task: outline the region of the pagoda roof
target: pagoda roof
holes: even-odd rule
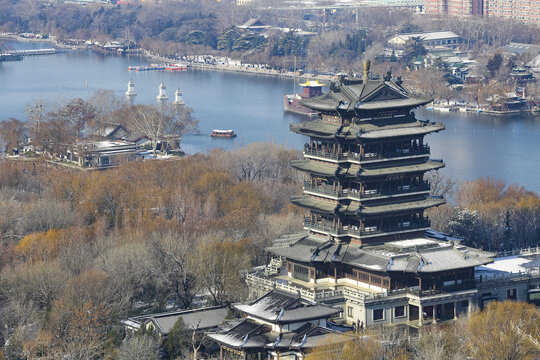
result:
[[[423,135],[428,134],[433,132],[437,132],[445,129],[444,125],[440,123],[431,123],[430,125],[426,125],[417,127],[408,126],[410,127],[389,128],[377,129],[378,130],[365,131],[356,136],[360,139],[379,139],[384,138],[404,136],[419,135]]]
[[[332,202],[307,195],[291,196],[291,202],[296,205],[316,211],[320,213],[329,214],[340,214],[352,216],[360,216],[381,215],[391,213],[397,213],[427,208],[441,205],[445,203],[445,199],[429,197],[424,199],[410,201],[395,202],[388,204],[379,204],[375,205],[363,204],[357,201],[351,201],[347,204]]]
[[[291,160],[291,166],[297,170],[306,171],[321,176],[332,177],[337,175],[338,165],[331,163],[324,163],[307,160]]]
[[[302,160],[293,160],[290,165],[295,169],[308,172],[319,176],[332,177],[340,176],[345,177],[370,177],[385,176],[395,174],[402,174],[428,171],[438,169],[444,167],[445,165],[442,161],[430,160],[394,166],[380,167],[368,167],[367,165],[361,166],[356,164],[352,164],[347,168],[334,163],[325,163],[313,161],[308,159]]]
[[[402,86],[391,80],[379,79],[375,80],[345,77],[338,81],[332,82],[329,89],[329,92],[317,97],[309,98],[301,100],[301,105],[318,111],[337,112],[350,112],[368,110],[386,110],[398,108],[412,108],[427,104],[433,100],[431,98],[414,96],[406,91]]]
[[[399,212],[415,210],[428,208],[441,205],[445,203],[445,199],[429,197],[422,200],[408,201],[383,205],[363,205],[359,210],[360,215],[377,215],[390,213],[395,212]]]
[[[425,135],[433,132],[437,132],[445,129],[444,124],[425,121],[420,121],[410,117],[401,118],[381,119],[362,121],[355,124],[342,126],[334,124],[329,124],[319,120],[306,122],[301,124],[294,124],[290,126],[291,130],[299,134],[324,139],[344,138],[352,140],[359,139],[367,140],[406,136]]]
[[[335,263],[341,263],[373,271],[387,273],[395,272],[416,273],[429,273],[475,267],[493,262],[494,254],[471,248],[449,241],[443,241],[425,238],[418,238],[394,241],[379,245],[363,245],[356,243],[335,243],[329,240],[304,233],[303,237],[286,244],[281,243],[266,249],[271,253],[282,256],[288,259],[308,263],[312,262]]]
[[[387,109],[391,109],[405,107],[416,107],[424,105],[434,100],[430,98],[410,98],[408,99],[397,99],[391,100],[373,101],[365,103],[359,102],[355,105],[355,109],[360,110],[370,110]]]
[[[300,83],[299,85],[303,87],[321,87],[326,85],[327,84],[322,84],[318,82],[318,80],[309,80],[304,83]]]
[[[372,168],[362,167],[357,175],[357,176],[362,177],[370,177],[383,176],[390,175],[398,173],[407,173],[422,172],[439,169],[446,165],[441,161],[431,160],[427,160],[429,161],[418,163],[413,163],[405,165],[396,166],[390,167],[376,168]]]

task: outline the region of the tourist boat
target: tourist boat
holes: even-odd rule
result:
[[[136,71],[148,71],[163,70],[164,68],[165,67],[151,66],[145,66],[143,67],[138,67],[137,66]]]
[[[151,68],[154,70],[163,70],[165,69],[167,65],[165,64],[151,64],[150,67]]]
[[[166,65],[162,64],[152,64],[149,66],[130,66],[129,65],[128,70],[143,71],[147,71],[164,70]]]
[[[188,66],[184,64],[178,63],[174,64],[170,64],[165,67],[165,70],[172,71],[188,70]]]
[[[233,130],[223,130],[215,129],[217,130],[213,130],[210,136],[213,137],[220,137],[231,138],[236,137],[236,135]]]
[[[303,84],[299,84],[304,90],[300,93],[296,94],[284,95],[284,107],[285,111],[287,111],[311,117],[316,117],[319,113],[301,105],[301,101],[304,99],[310,98],[322,95],[322,87],[326,84],[321,84],[316,80],[313,81],[307,81]]]

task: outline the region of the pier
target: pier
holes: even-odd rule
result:
[[[58,52],[57,49],[53,48],[49,48],[47,49],[38,49],[18,50],[12,50],[6,53],[7,54],[24,56],[43,55],[49,55],[54,54]],[[6,54],[1,54],[4,55]]]
[[[24,56],[44,55],[48,55],[57,53],[57,49],[50,48],[48,49],[40,49],[18,50],[10,50],[0,54],[0,61],[18,61],[22,60]]]

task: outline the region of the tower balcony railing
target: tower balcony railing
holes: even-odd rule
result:
[[[324,224],[312,221],[309,217],[304,219],[304,227],[317,231],[327,232],[336,235],[367,236],[402,231],[421,229],[430,227],[430,221],[427,217],[421,220],[399,223],[392,225],[386,225],[382,227],[374,226],[370,227],[366,227],[361,231],[359,227],[352,225],[345,225],[338,227],[332,224]]]
[[[347,198],[357,200],[399,195],[427,191],[431,189],[428,181],[424,181],[416,185],[404,185],[396,186],[388,189],[384,189],[381,193],[376,189],[372,189],[361,192],[356,189],[345,189],[339,190],[335,187],[325,184],[317,185],[313,185],[308,181],[304,181],[304,190],[322,195],[326,195],[338,198]]]
[[[304,154],[309,155],[325,158],[335,160],[339,160],[346,159],[346,156],[344,159],[342,155],[341,155],[328,149],[323,150],[309,147],[310,146],[305,145],[304,148]]]
[[[387,233],[420,229],[426,228],[430,228],[430,222],[428,218],[423,219],[415,221],[411,221],[389,225],[385,225],[381,227],[377,226],[366,226],[362,231],[358,228],[353,227],[349,226],[347,232],[349,235],[356,236],[362,236],[375,235]]]
[[[346,226],[341,229],[336,226],[332,224],[324,224],[317,222],[312,221],[310,218],[304,218],[304,227],[311,229],[329,233],[336,235],[347,235],[348,231]]]
[[[381,153],[375,152],[366,152],[363,154],[349,151],[345,151],[340,153],[334,151],[330,149],[321,149],[313,148],[306,144],[304,147],[304,154],[335,160],[347,160],[364,161],[388,159],[402,157],[421,155],[430,155],[430,148],[427,144],[419,147],[400,149],[395,149],[395,151],[386,151]]]
[[[395,149],[395,151],[387,151],[379,153],[375,152],[366,152],[361,156],[359,156],[359,160],[363,161],[376,160],[401,157],[420,155],[430,155],[430,145],[423,145],[418,147],[401,149]]]
[[[386,189],[380,192],[376,189],[366,190],[362,192],[353,189],[347,191],[348,197],[354,199],[366,199],[386,196],[390,196],[404,194],[426,191],[430,191],[430,185],[428,181],[424,181],[419,184],[415,185],[402,185]]]
[[[335,197],[345,196],[344,195],[343,191],[338,191],[338,189],[332,186],[326,184],[322,184],[317,186],[313,185],[308,181],[304,181],[304,190],[307,191],[313,192],[324,195],[329,195]]]

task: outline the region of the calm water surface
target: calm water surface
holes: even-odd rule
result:
[[[159,71],[139,72],[127,71],[128,65],[147,65],[149,61],[136,57],[105,56],[88,51],[67,51],[55,55],[28,57],[19,62],[4,62],[0,67],[0,121],[12,117],[25,120],[24,108],[36,98],[42,98],[48,101],[78,97],[88,98],[95,90],[102,89],[112,90],[119,95],[124,94],[128,80],[133,79],[137,93],[134,103],[154,103],[160,81],[166,84],[169,97],[173,100],[175,88],[181,88],[186,105],[194,109],[194,114],[199,120],[200,135],[186,135],[182,145],[187,152],[192,153],[219,147],[226,149],[243,146],[253,142],[272,142],[300,150],[306,139],[289,131],[289,124],[301,121],[299,116],[283,113],[282,97],[284,93],[291,93],[294,85],[291,79],[197,70],[174,72]],[[469,180],[489,176],[501,179],[508,183],[517,183],[540,194],[540,116],[521,116],[509,118],[471,114],[430,112],[420,109],[417,113],[417,117],[445,123],[446,130],[438,134],[427,136],[427,142],[431,145],[433,157],[443,158],[447,166],[442,171],[443,175],[451,176],[458,180]],[[234,129],[239,135],[234,139],[213,139],[208,136],[212,129]],[[52,47],[46,43],[25,43],[11,42],[7,44],[19,49]]]

